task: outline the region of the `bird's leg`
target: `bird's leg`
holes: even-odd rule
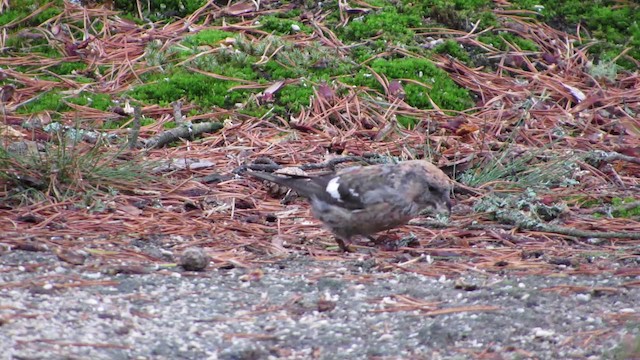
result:
[[[340,249],[344,252],[354,252],[354,249],[351,248],[345,240],[337,237],[335,239]]]

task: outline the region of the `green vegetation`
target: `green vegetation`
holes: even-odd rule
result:
[[[181,44],[189,48],[162,50],[159,44],[149,43],[145,57],[150,65],[159,66],[159,70],[143,75],[144,84],[138,85],[127,94],[141,102],[167,104],[181,98],[198,104],[203,111],[213,106],[229,108],[248,101],[250,96],[260,90],[229,90],[242,83],[233,79],[252,81],[263,83],[281,80],[308,78],[310,83],[317,83],[352,70],[354,65],[339,59],[336,54],[329,54],[317,44],[301,47],[276,36],[268,36],[258,41],[249,41],[246,37],[217,30],[207,30],[186,38]],[[276,97],[272,107],[255,108],[250,104],[242,110],[245,114],[260,116],[269,111],[275,114],[288,115],[308,104],[313,88],[309,86],[291,84],[282,88]],[[230,80],[224,80],[193,72],[189,67],[230,78]],[[177,53],[183,64],[177,67],[168,62],[173,56]],[[201,46],[211,46],[205,55],[197,49]]]
[[[228,38],[234,38],[236,34],[229,32],[219,30],[215,29],[209,29],[200,31],[196,34],[185,37],[182,42],[183,46],[194,47],[206,45],[216,46],[222,41]]]
[[[146,83],[138,86],[130,92],[130,96],[140,101],[152,103],[158,103],[164,106],[168,106],[172,102],[184,98],[199,105],[204,108],[215,106],[222,107],[232,107],[235,103],[242,102],[245,98],[245,91],[228,91],[233,86],[239,85],[238,82],[215,79],[208,76],[183,70],[178,70],[169,76],[157,75],[146,79]]]
[[[18,0],[16,1],[12,1],[9,9],[0,13],[0,26],[6,25],[13,21],[20,19],[26,19],[20,23],[21,27],[32,27],[37,26],[54,17],[60,13],[63,6],[63,0],[48,1],[28,0]],[[49,4],[51,5],[28,19],[26,18],[34,13],[43,6]]]
[[[287,85],[279,92],[277,104],[283,107],[283,109],[287,115],[296,113],[300,111],[302,106],[308,105],[310,97],[313,93],[313,89],[311,86],[299,85]]]
[[[87,68],[87,64],[83,62],[62,62],[58,64],[50,67],[49,66],[48,70],[56,74],[61,75],[70,75],[77,71],[84,70]]]
[[[17,114],[28,114],[41,112],[46,111],[61,112],[59,111],[69,110],[69,107],[62,102],[63,95],[59,93],[54,91],[44,93],[40,94],[37,98],[17,109]]]
[[[544,161],[539,160],[538,157],[543,157],[544,148],[538,151],[521,154],[515,148],[507,147],[499,152],[492,162],[479,164],[462,175],[461,181],[472,186],[476,186],[497,181],[501,181],[505,187],[526,188],[537,189],[555,187],[568,187],[578,184],[572,177],[580,158],[573,156],[564,157],[560,156]]]
[[[56,112],[61,112],[70,110],[69,106],[65,104],[65,101],[71,103],[105,111],[112,105],[110,95],[106,94],[97,94],[85,92],[75,95],[63,95],[57,91],[53,90],[42,94],[32,101],[25,104],[16,111],[19,114],[32,114],[45,111]]]
[[[636,59],[640,59],[640,4],[629,1],[622,4],[617,4],[613,1],[600,1],[589,3],[577,0],[517,0],[512,2],[517,8],[531,10],[538,10],[541,20],[568,32],[575,32],[576,24],[582,24],[594,39],[606,42],[591,48],[595,55],[605,60],[611,60],[617,56],[626,48],[630,48],[629,55]],[[631,62],[621,58],[617,63],[627,68],[636,66]]]
[[[424,109],[431,108],[430,97],[439,106],[446,109],[464,110],[473,105],[470,95],[467,90],[459,87],[451,80],[447,73],[436,67],[430,60],[413,58],[401,58],[397,59],[376,59],[369,64],[372,70],[390,80],[397,79],[411,79],[423,84],[423,86],[412,83],[408,83],[404,85],[406,96],[405,102],[417,108]],[[353,78],[344,80],[360,86],[365,86],[375,89],[382,90],[382,86],[368,69],[361,69]],[[430,89],[438,89],[438,91],[430,91]]]
[[[87,106],[96,109],[104,111],[108,110],[112,103],[110,95],[106,94],[96,94],[85,92],[81,92],[79,95],[65,99],[67,101],[71,103],[83,106]]]
[[[383,40],[391,41],[395,44],[408,44],[412,43],[415,32],[411,29],[422,26],[422,18],[414,13],[398,13],[396,6],[387,6],[381,10],[349,22],[345,27],[336,29],[338,34],[343,41],[359,41],[381,35]]]
[[[530,40],[524,39],[511,33],[505,32],[501,32],[496,34],[480,35],[479,40],[500,50],[506,51],[507,50],[537,51],[539,51],[538,46],[534,42]]]
[[[112,193],[118,190],[141,184],[152,179],[151,170],[152,164],[139,159],[125,160],[118,160],[119,151],[113,151],[108,143],[98,135],[95,145],[80,141],[86,132],[79,129],[65,129],[61,126],[50,126],[49,128],[55,141],[45,143],[43,151],[38,151],[34,148],[28,148],[22,151],[11,150],[4,147],[0,148],[0,180],[12,184],[10,194],[3,200],[22,204],[34,202],[44,198],[53,198],[60,201],[75,197],[79,194],[89,194],[94,191],[106,191]]]
[[[610,201],[600,200],[588,200],[581,204],[581,207],[585,208],[596,207],[602,207],[606,209],[599,213],[592,214],[594,218],[602,218],[606,217],[621,218],[636,218],[640,217],[640,206],[628,206],[634,204],[639,201],[639,199],[630,197],[623,198],[613,197]]]
[[[640,206],[633,207],[628,209],[618,209],[621,205],[633,203],[638,201],[638,198],[633,198],[629,197],[624,199],[618,198],[612,198],[611,203],[614,207],[612,214],[615,217],[625,218],[638,217],[640,216]]]
[[[212,107],[239,108],[242,113],[258,117],[295,115],[308,106],[315,84],[336,80],[364,89],[360,95],[370,100],[384,90],[376,74],[390,81],[401,80],[404,89],[406,103],[418,109],[431,109],[432,102],[444,110],[464,111],[475,105],[472,95],[453,81],[450,75],[427,59],[434,53],[450,56],[473,67],[475,61],[487,66],[482,48],[435,35],[434,29],[445,26],[467,32],[479,20],[476,34],[489,27],[495,27],[476,38],[501,50],[544,51],[538,43],[520,37],[506,25],[511,20],[507,17],[498,18],[491,10],[496,6],[491,0],[427,0],[419,2],[404,0],[392,4],[385,0],[367,1],[372,7],[341,23],[337,1],[324,4],[328,15],[325,22],[345,46],[332,49],[317,41],[294,44],[292,34],[312,34],[314,30],[300,10],[256,16],[250,22],[260,32],[269,32],[268,36],[208,28],[172,42],[158,39],[147,42],[144,58],[149,69],[138,76],[142,83],[136,83],[123,94],[101,94],[88,90],[70,96],[58,76],[73,77],[76,82],[89,83],[96,80],[84,74],[95,71],[87,57],[43,67],[17,65],[13,70],[37,74],[39,79],[61,82],[61,86],[40,93],[16,109],[17,114],[31,114],[48,111],[57,119],[57,113],[70,110],[65,102],[107,111],[115,98],[126,95],[136,102],[166,106],[180,98],[194,105],[191,115],[209,111]],[[640,60],[640,6],[632,4],[617,7],[606,1],[589,4],[572,0],[513,0],[513,9],[535,10],[537,14],[523,14],[572,32],[582,20],[592,36],[603,42],[590,47],[589,51],[599,50],[590,72],[596,79],[613,80],[622,67],[630,65],[622,58],[612,61],[628,46],[630,55]],[[468,172],[465,179],[471,186],[502,178],[519,184],[570,185],[567,165],[569,160],[538,162],[532,157],[509,158],[505,155]],[[63,58],[64,42],[43,37],[17,36],[20,29],[41,24],[62,11],[62,2],[58,0],[44,11],[10,29],[6,44],[6,52],[25,51],[52,58]],[[142,13],[150,19],[165,19],[190,14],[206,2],[168,0],[161,3],[142,3]],[[0,25],[24,18],[41,7],[45,2],[21,0],[0,16]],[[281,80],[294,80],[281,88],[271,101],[265,103],[255,100],[261,88],[233,89],[247,83],[254,85],[269,84]],[[148,21],[138,19],[137,3],[115,1],[116,8],[125,11],[141,25]],[[83,39],[86,24],[70,21],[69,31],[74,39]],[[408,116],[399,116],[398,121],[405,126],[411,126],[418,120]],[[108,74],[113,68],[110,64],[100,63],[95,73]],[[445,41],[431,49],[428,35]],[[99,31],[104,25],[96,20],[86,31]],[[104,128],[120,127],[122,121],[107,121]],[[229,24],[242,18],[230,16],[223,21]],[[2,79],[0,85],[13,84],[12,79]],[[637,216],[632,211],[619,216]],[[219,18],[211,23],[222,24]]]
[[[259,21],[262,30],[276,34],[281,35],[295,34],[299,32],[308,33],[312,32],[311,28],[297,21],[282,18],[274,16],[262,16]]]
[[[492,12],[493,2],[486,0],[432,0],[415,3],[405,0],[392,6],[383,0],[368,2],[377,8],[350,19],[345,26],[336,26],[333,30],[345,44],[361,44],[350,48],[347,58],[338,53],[327,53],[327,49],[313,42],[301,47],[279,37],[299,32],[310,34],[314,30],[300,20],[301,11],[260,16],[255,19],[262,30],[273,34],[259,40],[247,38],[237,33],[215,29],[207,29],[186,37],[180,43],[167,47],[158,41],[149,42],[145,56],[148,64],[158,68],[141,76],[144,82],[127,93],[140,102],[166,104],[182,98],[198,104],[203,112],[213,106],[230,108],[238,103],[244,103],[258,90],[228,90],[242,84],[238,81],[217,79],[193,72],[192,68],[234,79],[265,83],[279,80],[304,78],[309,85],[329,81],[333,78],[347,76],[344,82],[381,91],[382,87],[366,67],[357,66],[364,63],[377,73],[389,79],[412,80],[404,83],[407,103],[419,109],[431,108],[430,99],[443,109],[465,110],[474,104],[468,91],[457,86],[447,74],[426,60],[431,52],[449,55],[472,66],[478,54],[471,54],[457,42],[448,39],[431,50],[423,46],[425,39],[420,32],[439,23],[457,29],[468,30],[471,22],[481,20],[479,30],[487,26],[501,28]],[[537,10],[540,19],[569,26],[583,19],[594,36],[608,42],[600,45],[602,60],[618,56],[623,45],[632,47],[630,54],[640,48],[640,31],[634,4],[615,8],[606,2],[588,6],[576,1],[547,0],[543,1],[513,0],[513,8]],[[312,86],[286,85],[277,95],[270,111],[282,115],[306,106],[312,91]],[[513,49],[536,52],[541,50],[538,45],[511,32],[494,30],[480,35],[479,40],[502,50]],[[203,5],[203,1],[169,1],[144,5],[143,13],[155,19],[189,14]],[[19,109],[23,113],[67,110],[60,95],[53,90]],[[32,51],[42,47],[42,54],[53,57],[60,56],[59,49],[43,40],[20,40],[14,35],[7,40],[15,46],[29,46]],[[86,69],[87,63],[79,61],[61,63],[47,69],[59,75],[69,75]],[[23,0],[0,18],[0,25],[18,16],[15,9],[34,11],[40,6],[39,2]],[[617,73],[616,63],[604,60],[591,68],[595,76],[610,79]],[[85,94],[67,101],[106,110],[109,99],[82,100]],[[28,21],[32,25],[37,25],[60,11],[60,2]],[[137,16],[136,4],[116,2],[116,8]],[[416,55],[400,55],[388,49],[404,47]],[[329,24],[338,25],[338,11],[332,11],[327,19]],[[267,110],[253,109],[249,106],[242,110],[261,115]],[[337,7],[337,3],[331,2],[326,6]],[[203,46],[211,47],[205,55]],[[381,52],[388,54],[378,59]]]
[[[175,17],[180,17],[188,15],[192,13],[207,3],[207,0],[169,0],[142,2],[135,2],[124,0],[115,0],[114,5],[115,9],[128,13],[137,15],[139,10],[146,17],[153,21],[168,19]],[[142,6],[142,10],[137,8],[138,5]]]
[[[189,73],[185,71],[181,71],[166,77],[160,75],[146,78],[144,84],[138,86],[128,94],[137,100],[153,103],[158,103],[164,107],[174,101],[184,97],[189,101],[198,102],[201,106],[214,105],[220,106],[224,104],[224,95],[228,87],[224,86],[225,82],[216,80],[204,75]],[[218,89],[213,88],[218,84]],[[213,97],[215,93],[217,96]]]
[[[434,52],[441,54],[447,54],[458,59],[463,62],[470,62],[470,58],[469,54],[456,42],[451,40],[447,40],[443,43],[438,45],[434,48]]]

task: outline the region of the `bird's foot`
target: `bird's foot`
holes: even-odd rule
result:
[[[409,234],[409,235],[402,238],[397,241],[398,248],[399,247],[418,247],[420,244],[419,239],[412,233]]]
[[[347,252],[351,253],[355,252],[355,248],[354,250],[353,247],[349,246],[349,244],[345,243],[345,241],[341,239],[336,239],[336,241],[340,249],[341,250],[346,253]]]

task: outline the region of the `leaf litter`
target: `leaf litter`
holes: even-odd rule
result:
[[[589,275],[636,276],[640,218],[611,218],[613,197],[640,200],[640,79],[637,72],[621,71],[611,80],[596,78],[589,71],[593,65],[586,45],[577,46],[579,38],[518,14],[496,12],[507,30],[535,43],[541,52],[522,51],[513,43],[506,52],[479,41],[480,33],[437,28],[426,29],[420,34],[444,37],[463,45],[477,47],[495,62],[495,70],[472,68],[451,57],[436,54],[431,60],[458,84],[476,94],[477,106],[462,112],[440,109],[434,102],[432,110],[418,109],[406,103],[401,79],[389,79],[370,70],[384,91],[352,86],[335,77],[331,82],[314,84],[309,103],[290,117],[256,118],[231,109],[214,108],[211,112],[184,116],[183,123],[219,124],[189,137],[182,131],[164,146],[134,147],[113,158],[114,164],[131,159],[156,163],[163,176],[151,181],[122,181],[115,192],[77,182],[75,186],[93,191],[86,199],[49,196],[35,201],[11,202],[12,188],[30,183],[24,178],[2,178],[1,243],[8,248],[55,252],[63,260],[83,268],[108,267],[115,273],[146,273],[146,269],[177,261],[173,254],[192,247],[204,248],[217,268],[239,267],[251,269],[301,253],[320,261],[350,261],[363,254],[374,258],[377,270],[410,272],[431,277],[455,277],[469,272],[526,275]],[[206,28],[216,28],[260,40],[270,36],[248,20],[211,27],[210,20],[225,16],[249,18],[259,15],[288,9],[257,9],[255,3],[242,2],[221,8],[211,2],[188,18],[161,25],[139,26],[109,10],[84,8],[67,2],[61,15],[26,31],[33,36],[44,36],[66,56],[56,59],[34,53],[0,58],[0,77],[13,83],[2,87],[3,142],[45,143],[52,139],[43,129],[24,126],[35,121],[46,125],[54,114],[64,126],[92,131],[110,120],[122,120],[127,100],[105,111],[67,102],[68,111],[22,114],[18,110],[56,88],[64,95],[86,91],[115,95],[121,94],[151,69],[143,60],[148,43],[156,40],[165,48],[178,44],[185,35]],[[456,179],[454,212],[447,223],[420,219],[407,226],[380,235],[380,244],[359,243],[357,255],[339,253],[331,237],[310,214],[307,203],[298,199],[270,196],[264,183],[240,176],[242,169],[259,167],[260,159],[270,159],[272,168],[299,166],[325,171],[335,167],[411,158],[426,156]],[[345,56],[349,50],[323,22],[323,14],[308,14],[313,34],[296,33],[286,38],[300,46],[317,41],[328,51]],[[176,107],[149,104],[140,106],[141,115],[156,122],[140,126],[138,138],[143,143],[166,134],[163,125],[175,119]],[[239,89],[265,89],[254,101],[264,107],[284,88],[301,80],[278,80],[264,84],[196,70],[215,79],[237,80]],[[428,314],[461,311],[494,311],[494,307],[445,309],[398,295],[396,304],[381,311],[423,310]],[[527,172],[550,172],[555,158],[568,167],[566,174],[534,190],[536,184],[519,184]],[[82,82],[75,76],[53,75],[49,68],[74,61],[90,64]],[[64,27],[85,19],[86,38],[77,39]],[[352,8],[340,5],[340,17],[345,22],[370,8]],[[471,185],[467,178],[480,177],[489,166],[503,173]],[[528,190],[532,194],[522,206],[502,202]],[[121,138],[129,135],[126,125],[102,133]],[[409,129],[399,124],[398,116],[421,119]],[[562,209],[546,218],[535,209],[557,206]],[[558,287],[548,291],[581,292],[584,288]],[[390,53],[415,56],[404,49],[395,48]],[[184,102],[181,113],[198,106]],[[25,73],[15,70],[22,66],[33,67]],[[486,198],[494,205],[477,207]],[[106,146],[113,152],[118,145],[114,142]],[[9,172],[12,164],[2,161]]]

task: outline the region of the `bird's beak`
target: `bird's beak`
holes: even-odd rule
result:
[[[444,199],[432,201],[428,204],[430,205],[428,209],[425,209],[425,214],[433,214],[431,215],[440,214],[446,214],[448,217],[451,213],[451,209],[452,205],[449,198],[444,198]]]
[[[436,211],[437,213],[450,215],[452,206],[451,201],[448,197],[442,201],[440,201],[436,202]]]

